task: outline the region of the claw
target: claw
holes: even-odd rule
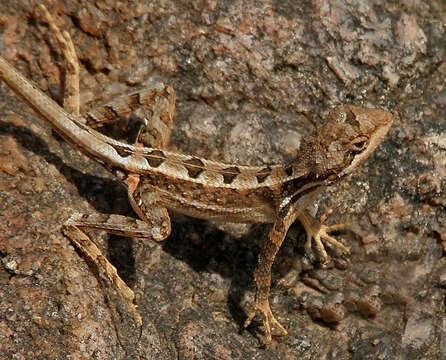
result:
[[[268,344],[272,341],[271,330],[271,325],[279,332],[278,336],[284,336],[288,334],[286,330],[274,316],[272,312],[268,301],[264,301],[262,302],[255,300],[253,307],[246,320],[244,324],[244,328],[247,328],[251,323],[258,311],[262,317],[263,327],[264,325],[265,339],[263,343]]]
[[[299,218],[304,227],[306,231],[307,236],[307,240],[305,244],[305,248],[309,248],[312,246],[312,242],[314,239],[315,246],[318,250],[324,263],[327,261],[328,257],[327,253],[323,244],[323,241],[330,243],[334,246],[339,248],[348,255],[350,254],[350,250],[344,245],[333,237],[328,234],[331,232],[338,231],[346,228],[349,224],[347,223],[337,224],[329,226],[322,224],[331,214],[333,210],[329,209],[326,213],[322,215],[319,222],[306,212],[303,212]]]

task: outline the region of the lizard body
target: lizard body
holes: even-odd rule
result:
[[[175,98],[173,89],[167,85],[157,84],[141,91],[121,96],[117,100],[83,116],[79,115],[78,76],[77,59],[69,36],[59,31],[46,9],[41,6],[45,18],[58,39],[66,62],[75,64],[69,68],[72,90],[63,109],[0,56],[0,75],[2,80],[62,136],[68,142],[105,167],[127,187],[130,203],[142,222],[117,215],[74,216],[66,223],[64,232],[84,253],[105,269],[129,306],[134,317],[140,325],[141,320],[133,304],[133,293],[118,276],[115,269],[80,229],[95,228],[127,236],[149,238],[158,241],[165,239],[170,233],[169,209],[194,217],[219,221],[247,223],[274,223],[259,257],[259,262],[254,275],[256,291],[254,306],[245,323],[246,328],[258,312],[262,315],[267,342],[271,342],[271,325],[283,335],[287,332],[273,316],[268,301],[271,279],[271,268],[276,254],[291,224],[299,218],[307,232],[307,247],[314,241],[324,260],[328,258],[321,240],[327,241],[348,253],[346,247],[327,234],[331,231],[342,229],[343,225],[325,226],[313,219],[305,210],[325,188],[345,177],[361,164],[380,144],[392,124],[393,116],[388,111],[351,106],[338,106],[331,111],[325,124],[304,139],[297,157],[289,163],[264,166],[250,166],[213,161],[190,155],[165,150],[172,124]],[[127,114],[142,106],[151,106],[156,109],[141,129],[135,146],[105,136],[91,127],[95,124],[101,124],[118,114]]]

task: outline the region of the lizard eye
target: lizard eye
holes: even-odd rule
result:
[[[367,147],[368,143],[368,138],[364,136],[360,136],[360,137],[354,139],[351,143],[351,147],[352,151],[356,152],[360,152],[364,150]]]

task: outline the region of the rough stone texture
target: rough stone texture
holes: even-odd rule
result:
[[[273,310],[290,334],[274,340],[268,348],[260,347],[261,325],[239,333],[252,299],[252,272],[268,226],[257,226],[237,240],[208,222],[174,215],[172,236],[161,244],[111,237],[96,233],[91,234],[137,294],[137,302],[145,323],[141,337],[113,290],[60,233],[60,227],[72,212],[107,212],[131,214],[124,191],[107,173],[59,139],[4,84],[0,88],[0,355],[4,359],[277,359],[446,359],[445,295],[446,291],[446,88],[445,35],[446,6],[443,0],[399,2],[371,0],[257,1],[128,1],[102,0],[51,2],[48,6],[63,28],[70,32],[80,58],[83,109],[156,78],[170,83],[177,91],[177,110],[170,148],[222,160],[260,165],[292,158],[302,138],[318,125],[334,104],[347,103],[389,109],[396,117],[387,139],[361,169],[345,182],[326,192],[319,202],[321,212],[331,205],[335,211],[329,221],[352,222],[351,230],[337,235],[353,249],[348,259],[335,250],[330,252],[333,260],[326,269],[319,268],[315,254],[304,254],[302,228],[296,223],[276,260],[271,301]],[[4,1],[0,3],[0,53],[53,97],[58,97],[62,75],[56,44],[30,1]]]

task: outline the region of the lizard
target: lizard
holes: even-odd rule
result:
[[[252,224],[259,223],[271,223],[272,227],[259,254],[254,276],[255,295],[252,307],[242,327],[247,328],[257,314],[261,315],[264,331],[264,344],[271,343],[273,327],[280,336],[288,332],[274,316],[269,303],[272,264],[290,226],[297,220],[301,222],[308,236],[304,247],[309,248],[314,244],[324,263],[328,257],[323,242],[327,242],[349,255],[349,249],[329,234],[344,228],[346,224],[324,225],[325,215],[318,221],[306,210],[326,188],[336,183],[351,173],[370,156],[382,141],[392,125],[393,114],[385,110],[348,105],[338,105],[331,110],[324,124],[317,127],[312,134],[304,139],[295,158],[285,163],[260,166],[233,164],[210,160],[192,155],[166,150],[173,121],[175,102],[174,90],[168,85],[159,83],[141,90],[121,95],[113,101],[81,115],[79,108],[79,65],[75,49],[68,32],[60,30],[46,7],[39,5],[43,18],[58,41],[66,73],[63,106],[59,105],[0,56],[0,78],[5,83],[67,142],[107,169],[127,190],[129,201],[139,219],[120,215],[97,214],[93,215],[74,214],[63,226],[63,233],[97,266],[104,270],[126,303],[136,323],[141,327],[142,320],[135,306],[134,293],[118,275],[116,270],[82,229],[96,229],[125,236],[162,241],[170,235],[171,227],[168,209],[193,217],[215,221]],[[131,113],[142,107],[150,108],[133,145],[105,136],[95,129],[118,116]]]

